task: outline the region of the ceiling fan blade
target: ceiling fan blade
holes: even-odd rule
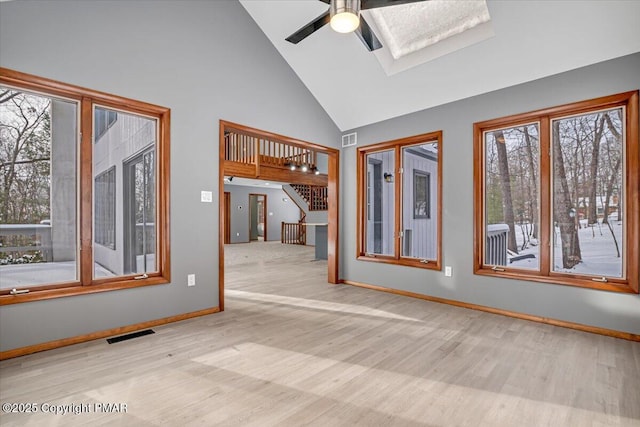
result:
[[[294,44],[298,43],[325,25],[330,22],[330,14],[328,10],[327,12],[323,14],[288,37],[287,36],[286,40]]]
[[[378,49],[382,47],[382,45],[362,15],[360,18],[360,25],[355,32],[362,42],[365,44],[369,51],[373,51]]]
[[[371,9],[384,7],[391,6],[407,4],[412,3],[427,1],[428,0],[361,0],[361,10]]]

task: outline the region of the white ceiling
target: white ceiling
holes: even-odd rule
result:
[[[327,10],[328,6],[317,0],[240,0],[240,2],[339,128],[344,131],[424,109],[640,51],[640,0],[585,1],[571,0],[487,0],[494,36],[478,43],[390,76],[385,72],[374,54],[368,51],[355,34],[338,34],[327,25],[296,45],[286,42],[285,38]]]

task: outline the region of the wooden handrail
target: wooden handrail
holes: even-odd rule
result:
[[[317,153],[313,150],[282,142],[264,139],[242,133],[228,132],[224,135],[225,141],[225,160],[246,164],[258,165],[262,164],[277,167],[286,168],[293,164],[297,166],[304,165],[311,167],[315,167],[317,158]]]
[[[302,223],[289,223],[281,222],[281,243],[286,244],[306,245],[306,224]]]

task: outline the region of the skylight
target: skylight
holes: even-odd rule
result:
[[[489,11],[485,0],[431,0],[428,1],[368,10],[367,12],[371,18],[370,22],[384,47],[383,52],[377,52],[377,56],[388,75],[396,73],[476,43],[494,35],[491,28]]]

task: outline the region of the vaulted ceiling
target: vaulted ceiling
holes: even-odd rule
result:
[[[369,53],[355,34],[337,34],[327,25],[296,45],[285,41],[286,37],[327,10],[327,4],[317,0],[239,0],[243,6],[340,129],[344,131],[424,109],[640,51],[640,26],[637,22],[640,12],[640,1],[622,0],[596,1],[558,0],[522,1],[487,0],[492,34],[482,36],[479,42],[443,55],[436,47],[426,54],[426,62],[390,73],[383,66],[388,49]],[[405,21],[395,19],[395,24],[405,28],[429,26],[430,22],[423,14],[407,12]],[[362,13],[370,24],[375,19],[366,11]],[[412,5],[393,6],[397,16],[402,9]],[[447,0],[454,3],[460,0]]]

